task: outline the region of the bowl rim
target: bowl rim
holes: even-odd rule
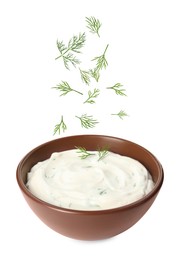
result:
[[[118,137],[108,135],[96,134],[82,134],[80,135],[73,135],[62,137],[47,141],[39,145],[32,149],[22,158],[18,164],[16,171],[16,180],[22,193],[24,193],[26,196],[31,198],[32,200],[41,205],[52,209],[58,211],[71,214],[94,215],[108,214],[111,213],[118,211],[123,211],[127,209],[136,207],[140,205],[150,199],[157,193],[158,193],[163,183],[164,179],[164,171],[162,166],[158,159],[148,150],[142,146],[132,141]],[[56,142],[56,141],[64,139],[69,139],[74,137],[76,138],[83,137],[94,137],[109,138],[120,140],[124,142],[128,142],[130,144],[136,145],[150,155],[154,160],[156,164],[159,169],[159,173],[160,173],[153,189],[147,194],[144,197],[137,200],[131,203],[119,207],[100,210],[82,210],[65,208],[54,205],[40,199],[32,194],[28,189],[22,180],[20,172],[21,172],[21,168],[26,160],[27,160],[29,156],[39,149],[40,149],[44,146],[46,146],[50,143]]]

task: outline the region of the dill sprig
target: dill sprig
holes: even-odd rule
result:
[[[90,152],[85,149],[84,147],[76,146],[74,147],[77,149],[77,153],[81,154],[78,156],[82,159],[85,159],[90,156],[95,155],[95,153]]]
[[[59,135],[61,133],[61,129],[64,133],[67,129],[67,127],[65,123],[64,122],[63,116],[61,116],[61,120],[60,123],[55,125],[54,131],[54,135],[58,132]]]
[[[92,16],[90,17],[86,17],[87,27],[90,31],[92,33],[96,33],[100,38],[99,31],[99,30],[101,26],[101,24],[99,20]]]
[[[68,83],[69,82],[63,81],[59,84],[57,84],[57,86],[52,88],[59,90],[59,91],[63,93],[59,95],[62,96],[64,96],[70,92],[72,92],[72,91],[82,95],[84,94],[74,89],[72,89]]]
[[[97,81],[95,82],[98,82],[100,77],[100,73],[98,69],[96,68],[92,69],[90,69],[89,72],[92,78],[93,78]]]
[[[88,98],[83,102],[85,103],[94,104],[95,102],[93,99],[97,97],[100,93],[100,90],[95,88],[92,93],[90,89],[88,92]]]
[[[95,127],[96,124],[99,123],[96,119],[93,119],[93,116],[88,116],[87,114],[83,114],[81,117],[77,116],[76,117],[80,120],[81,124],[81,126],[87,129]]]
[[[82,159],[85,159],[90,156],[95,155],[97,154],[90,151],[87,151],[87,149],[83,147],[77,146],[74,147],[77,149],[77,153],[81,155],[78,156]],[[107,147],[103,147],[103,148],[98,149],[98,161],[102,160],[108,153],[109,152]]]
[[[98,71],[103,69],[103,68],[107,69],[106,68],[108,64],[107,60],[106,59],[106,55],[105,57],[107,49],[109,45],[110,44],[108,44],[105,49],[102,55],[100,56],[95,57],[92,61],[96,61],[96,68],[94,68]]]
[[[123,85],[120,83],[116,83],[115,85],[111,87],[107,87],[107,89],[111,89],[114,90],[117,95],[125,96],[127,95],[123,92],[127,91],[123,88],[122,89]]]
[[[115,114],[110,114],[113,115],[119,116],[120,119],[122,119],[126,116],[128,116],[128,115],[124,110],[120,110],[120,112]]]
[[[89,85],[90,83],[90,75],[89,71],[82,70],[79,68],[80,73],[82,81],[86,84]]]
[[[106,146],[104,147],[103,147],[99,149],[98,150],[98,154],[99,158],[98,161],[103,159],[108,153],[109,152],[109,148]]]
[[[57,43],[57,47],[60,53],[60,55],[54,59],[57,59],[62,58],[64,62],[65,67],[69,70],[69,63],[71,63],[75,68],[77,64],[80,64],[80,60],[76,58],[76,56],[71,52],[80,53],[81,53],[80,49],[83,47],[86,40],[86,36],[85,33],[79,33],[79,35],[77,36],[73,36],[69,41],[67,46],[61,41],[57,40],[56,45]]]

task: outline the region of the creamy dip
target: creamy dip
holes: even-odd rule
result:
[[[36,197],[51,204],[65,208],[81,210],[100,210],[114,208],[129,204],[143,197],[153,189],[154,185],[151,176],[145,167],[140,162],[129,157],[122,156],[111,152],[108,152],[106,156],[100,160],[99,159],[97,150],[93,152],[94,155],[89,156],[85,159],[80,158],[76,149],[53,153],[50,158],[35,165],[28,174],[27,187]]]

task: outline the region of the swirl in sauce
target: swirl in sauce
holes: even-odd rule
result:
[[[151,176],[145,167],[138,161],[131,158],[110,152],[101,160],[98,160],[98,151],[93,152],[95,155],[90,156],[85,159],[82,159],[78,156],[77,149],[53,153],[50,158],[35,165],[28,174],[27,186],[33,195],[44,201],[57,206],[65,208],[69,208],[79,210],[103,210],[123,206],[138,200],[150,192],[153,188],[154,184]]]

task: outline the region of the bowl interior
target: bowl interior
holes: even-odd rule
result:
[[[130,141],[114,137],[97,135],[80,135],[78,136],[73,136],[56,139],[43,144],[37,147],[28,153],[21,161],[18,167],[17,172],[17,177],[18,181],[21,186],[25,186],[27,179],[27,174],[30,170],[37,162],[42,161],[50,157],[53,152],[58,152],[66,150],[73,149],[77,146],[85,147],[88,150],[96,150],[105,146],[108,146],[109,150],[113,152],[133,158],[141,162],[148,170],[152,176],[153,180],[157,186],[162,181],[163,177],[163,173],[162,168],[160,164],[153,154],[152,154],[147,150],[141,146]]]

